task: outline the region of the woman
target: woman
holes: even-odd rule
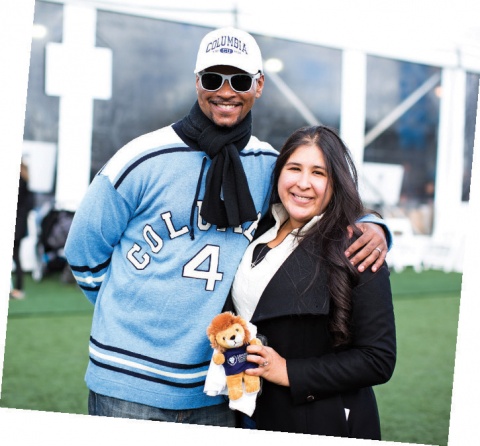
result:
[[[380,422],[372,386],[384,383],[392,376],[396,359],[396,342],[394,316],[388,268],[385,264],[374,273],[370,270],[360,273],[352,266],[344,253],[351,240],[347,227],[354,228],[354,237],[360,234],[354,223],[365,214],[357,187],[357,174],[348,150],[334,131],[324,126],[301,128],[289,138],[282,149],[274,171],[274,184],[278,185],[272,196],[269,218],[262,222],[238,269],[232,289],[232,298],[236,312],[257,326],[258,331],[268,339],[268,346],[248,346],[249,360],[261,366],[246,373],[264,377],[262,393],[258,398],[254,418],[257,429],[371,439],[380,439]]]

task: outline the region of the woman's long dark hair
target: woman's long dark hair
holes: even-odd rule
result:
[[[301,236],[299,247],[306,250],[317,259],[317,268],[311,283],[313,284],[320,273],[321,268],[327,268],[328,285],[331,297],[329,321],[329,326],[335,346],[343,346],[348,344],[351,338],[350,321],[352,305],[351,300],[351,293],[353,286],[357,283],[359,273],[350,263],[344,253],[352,241],[349,237],[347,230],[347,226],[354,228],[354,235],[360,235],[360,230],[355,227],[355,222],[365,213],[358,189],[358,182],[357,173],[350,152],[334,129],[321,125],[302,128],[294,132],[287,140],[283,146],[278,157],[273,174],[274,189],[272,193],[271,204],[280,202],[277,186],[281,172],[288,159],[297,148],[304,145],[310,146],[315,145],[324,155],[329,181],[328,187],[332,188],[333,193],[330,201],[318,223]]]

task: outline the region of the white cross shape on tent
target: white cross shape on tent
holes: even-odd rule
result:
[[[95,47],[96,25],[96,8],[65,4],[64,9],[63,43],[49,43],[46,48],[46,79],[45,86],[46,94],[60,97],[57,167],[55,203],[57,208],[75,210],[83,197],[90,182],[91,148],[93,121],[93,99],[111,99],[112,52],[109,48]]]

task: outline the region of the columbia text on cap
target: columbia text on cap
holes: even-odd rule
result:
[[[212,66],[221,65],[233,66],[251,74],[255,74],[263,71],[262,59],[260,50],[254,38],[246,32],[232,27],[228,27],[212,31],[205,36],[201,41],[197,57],[196,66],[194,72],[198,73]]]

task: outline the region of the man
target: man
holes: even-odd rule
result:
[[[277,153],[271,146],[251,135],[251,108],[262,93],[264,82],[261,53],[253,37],[238,29],[226,28],[208,33],[200,44],[195,69],[198,100],[187,116],[177,123],[137,138],[119,150],[96,176],[75,216],[65,248],[66,256],[80,287],[95,306],[89,348],[90,360],[86,374],[86,383],[90,390],[89,413],[95,415],[148,419],[212,425],[233,426],[236,420],[223,397],[209,397],[202,391],[212,352],[205,331],[213,317],[221,311],[243,252],[251,240],[259,219],[267,209],[270,189],[270,175]],[[353,261],[366,258],[362,267],[382,265],[387,249],[383,228],[374,224],[364,224],[364,235],[350,248],[353,253],[366,244]]]

